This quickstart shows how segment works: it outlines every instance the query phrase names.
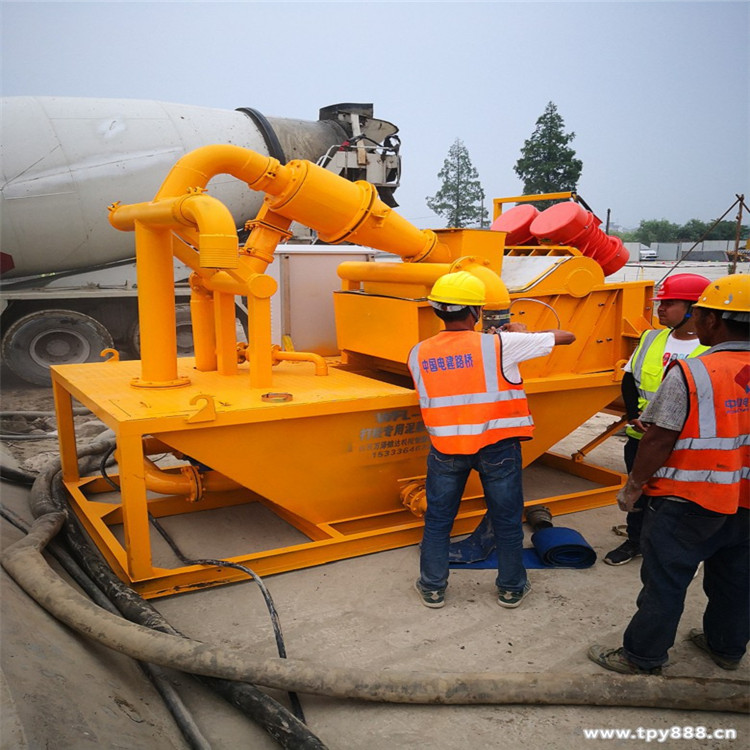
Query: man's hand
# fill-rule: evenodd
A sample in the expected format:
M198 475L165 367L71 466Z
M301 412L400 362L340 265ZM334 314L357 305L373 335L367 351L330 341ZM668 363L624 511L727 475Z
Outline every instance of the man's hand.
M639 432L643 433L647 432L650 425L641 421L640 418L636 418L629 421L629 425Z
M525 324L516 322L503 324L500 328L500 331L505 332L529 332Z
M641 509L634 510L634 506L642 494L642 485L634 482L629 476L625 485L621 488L616 497L619 508L625 512L637 512Z

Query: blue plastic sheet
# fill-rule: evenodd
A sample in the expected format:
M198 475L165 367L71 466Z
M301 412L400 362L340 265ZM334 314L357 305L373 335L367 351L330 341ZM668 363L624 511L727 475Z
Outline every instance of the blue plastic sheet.
M593 566L596 561L596 553L579 532L573 529L561 527L542 528L531 536L532 547L523 550L523 561L526 569L561 568L581 569ZM497 553L493 550L485 560L469 563L450 563L451 569L497 569Z

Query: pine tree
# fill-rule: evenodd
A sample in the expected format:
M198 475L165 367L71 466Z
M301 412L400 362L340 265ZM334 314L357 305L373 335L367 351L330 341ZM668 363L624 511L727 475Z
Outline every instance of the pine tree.
M582 162L575 158L575 151L568 145L575 137L575 133L564 134L564 122L553 102L549 102L544 112L537 121L534 132L521 149L521 156L513 169L523 182L523 195L575 190L582 171ZM533 204L542 209L550 205L552 201L540 201Z
M426 198L427 206L435 213L442 216L446 221L446 226L460 228L474 226L484 227L488 220L488 212L484 205L484 194L477 172L472 163L467 149L460 139L456 139L451 148L437 177L443 182L436 195Z

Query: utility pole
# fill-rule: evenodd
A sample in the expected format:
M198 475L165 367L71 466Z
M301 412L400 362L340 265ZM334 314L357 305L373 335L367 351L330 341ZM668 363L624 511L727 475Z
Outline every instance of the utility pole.
M732 274L736 273L737 264L739 256L739 246L742 221L742 214L744 203L744 194L740 195L736 194L739 206L738 209L738 213L736 219L735 242L732 267L731 272Z

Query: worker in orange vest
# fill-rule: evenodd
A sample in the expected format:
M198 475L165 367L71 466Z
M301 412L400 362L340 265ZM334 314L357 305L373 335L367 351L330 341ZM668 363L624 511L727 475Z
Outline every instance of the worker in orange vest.
M571 344L576 338L571 332L557 330L529 333L524 325L516 323L504 324L502 332L482 333L474 330L479 320L486 295L484 283L465 271L446 274L436 281L428 298L436 314L445 323L445 330L417 344L410 352L408 363L419 396L422 417L432 445L427 461L425 525L420 553L420 576L415 585L423 605L432 608L444 607L449 571L448 551L451 531L470 470L479 471L498 552L498 605L515 609L530 590L522 558L523 531L522 524L523 505L520 440L530 439L534 428L517 363L550 353L556 344Z
M641 418L648 426L627 481L617 497L621 510L630 511L642 493L649 497L642 532L642 589L637 600L637 611L625 631L621 648L590 647L588 656L600 666L617 672L635 674L660 674L674 640L690 582L703 561L703 587L708 600L703 617L703 628L690 630L687 638L724 670L738 669L750 636L750 275L730 275L710 283L693 307L693 321L700 343L711 348L696 358L678 360L669 371Z

